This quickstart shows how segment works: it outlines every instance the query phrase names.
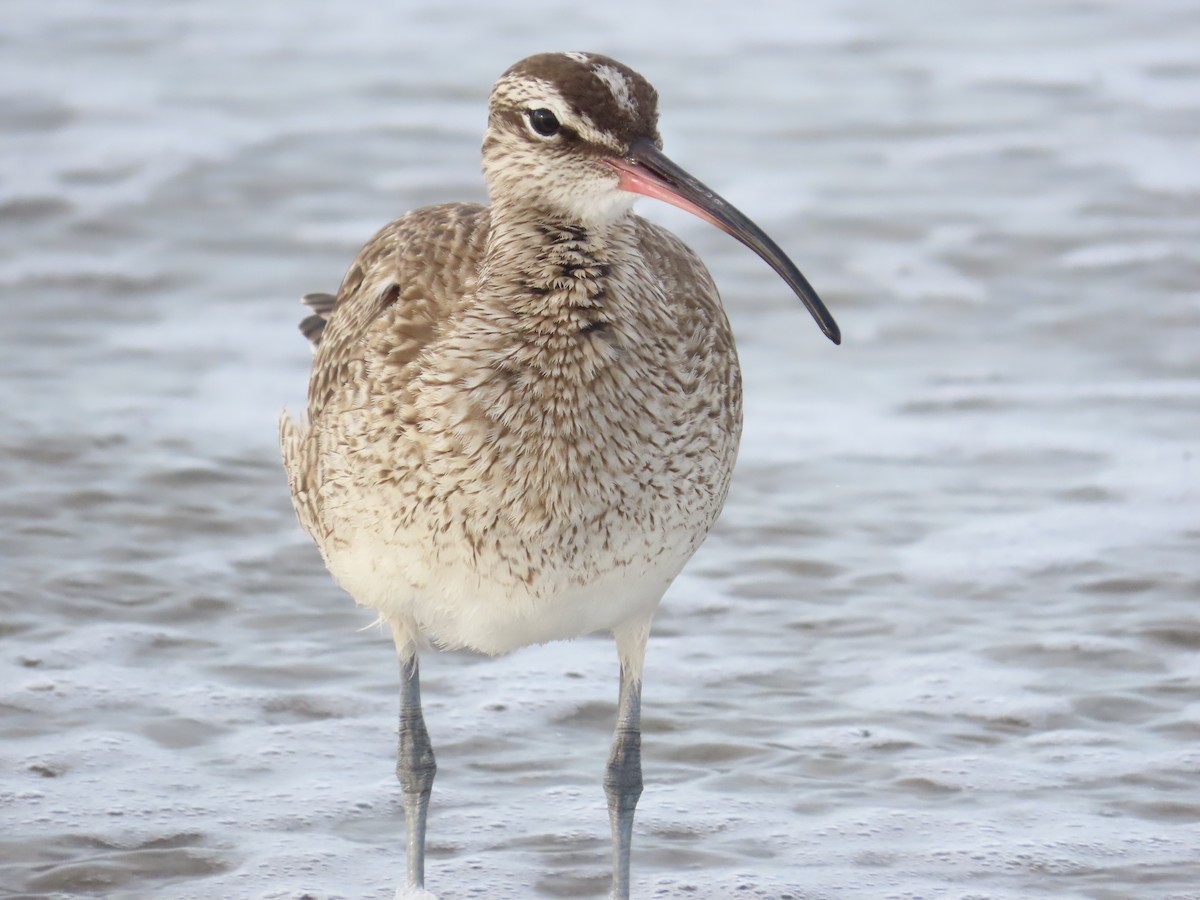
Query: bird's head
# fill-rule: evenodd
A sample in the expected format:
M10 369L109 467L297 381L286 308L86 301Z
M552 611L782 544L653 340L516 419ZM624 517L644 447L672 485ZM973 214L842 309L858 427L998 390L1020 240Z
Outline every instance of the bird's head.
M600 54L569 52L537 54L512 65L497 81L490 97L488 126L483 145L483 166L494 208L522 208L589 228L605 228L629 213L637 194L654 197L683 209L717 226L754 250L789 284L833 343L841 342L838 327L816 293L779 247L747 217L664 155L658 129L657 92L641 75L621 63Z
M657 95L653 87L635 71L606 56L587 53L547 53L532 56L513 65L498 79L490 98L488 127L483 147L484 168L493 203L513 203L538 208L586 226L604 226L628 212L635 197L619 188L619 174L608 161L623 158L635 143L643 140L661 148L657 127Z

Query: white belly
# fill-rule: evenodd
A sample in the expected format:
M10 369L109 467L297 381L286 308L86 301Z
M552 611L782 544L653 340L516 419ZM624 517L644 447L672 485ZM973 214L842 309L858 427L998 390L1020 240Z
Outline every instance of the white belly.
M423 637L444 648L469 648L489 654L504 653L523 646L613 629L623 623L650 619L668 587L704 536L687 529L611 537L606 551L601 541L579 553L565 553L556 545L500 545L500 550L471 547L471 542L456 535L412 528L383 537L380 530L357 530L350 540L327 553L327 564L340 585L362 605L372 607L390 619L412 623Z

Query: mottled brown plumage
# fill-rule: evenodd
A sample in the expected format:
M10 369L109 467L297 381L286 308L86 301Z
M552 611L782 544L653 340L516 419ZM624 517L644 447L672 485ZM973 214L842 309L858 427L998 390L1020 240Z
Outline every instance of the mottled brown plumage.
M376 608L391 627L403 664L400 773L409 812L409 882L422 884L424 816L434 766L418 701L416 654L427 642L494 653L598 630L613 631L622 663L621 719L607 776L615 846L614 897L628 896L628 850L633 808L641 788L637 727L642 661L650 622L663 593L708 533L726 497L741 429L741 380L732 336L714 284L699 258L672 234L631 213L632 191L664 195L745 239L770 240L658 153L657 94L638 74L605 56L545 53L514 65L493 88L482 154L492 205L450 204L417 210L384 227L358 254L335 297L310 294L303 330L316 345L306 424L281 419L281 444L296 511L339 583L360 603Z

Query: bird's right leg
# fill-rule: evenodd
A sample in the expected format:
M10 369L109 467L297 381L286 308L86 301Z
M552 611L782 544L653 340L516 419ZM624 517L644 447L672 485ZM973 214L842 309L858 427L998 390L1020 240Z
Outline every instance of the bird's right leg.
M401 686L398 758L396 772L402 788L407 834L407 882L410 887L424 888L425 837L428 806L436 770L436 762L423 715L421 703L418 657L411 630L393 621L392 628L400 661Z

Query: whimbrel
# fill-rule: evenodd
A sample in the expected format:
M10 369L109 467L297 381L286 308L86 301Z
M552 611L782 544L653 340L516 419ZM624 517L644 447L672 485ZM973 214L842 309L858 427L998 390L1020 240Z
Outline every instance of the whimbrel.
M281 445L296 511L339 585L389 623L401 663L398 771L406 811L408 885L423 887L426 816L436 765L420 702L418 651L431 645L500 654L527 645L608 630L615 639L621 670L617 722L604 780L613 837L613 898L628 898L633 815L641 791L640 681L650 624L663 594L713 526L726 497L741 432L741 377L732 334L712 279L700 259L671 233L631 213L636 193L662 199L707 220L755 250L793 289L831 341L840 342L838 328L816 293L782 251L750 220L663 155L657 127L657 92L640 75L613 59L591 53L549 53L527 58L504 72L492 90L482 159L491 205L455 203L416 210L385 226L358 254L336 294L307 297L313 313L301 326L316 347L305 425L281 418Z

